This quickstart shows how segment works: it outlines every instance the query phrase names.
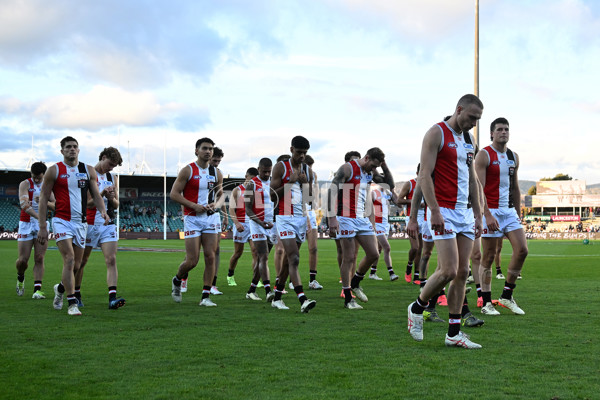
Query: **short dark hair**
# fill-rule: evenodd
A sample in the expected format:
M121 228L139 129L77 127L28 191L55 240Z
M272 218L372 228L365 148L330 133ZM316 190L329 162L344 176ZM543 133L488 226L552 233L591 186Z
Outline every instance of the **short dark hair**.
M222 149L218 147L214 147L213 150L213 157L220 157L220 158L224 157L224 153Z
M213 146L215 145L214 141L213 141L209 138L208 137L204 137L197 140L195 148L196 146L196 148L200 147L201 144L205 142L208 143L209 143Z
M350 151L346 153L344 157L345 162L349 162L352 157L356 157L361 158L361 154L357 151Z
M283 154L279 156L276 160L276 162L285 161L291 158L291 156L287 154Z
M312 166L314 164L314 160L311 155L306 155L305 158L305 162L308 166Z
M476 95L472 94L467 94L462 96L459 100L457 104L457 108L459 106L463 108L465 108L472 104L473 104L483 109L484 107L482 102Z
M265 158L267 157L260 159L258 166L261 167L270 167L272 166L272 162L270 158Z
M32 164L30 170L32 175L38 175L46 172L47 168L45 164L42 162L36 162Z
M99 157L99 161L101 161L103 156L106 156L109 160L118 165L121 166L123 161L121 156L119 150L113 147L107 147L100 153Z
M258 172L257 168L253 167L250 167L246 172L246 174L253 176L258 176L259 172Z
M500 118L497 118L493 121L492 122L490 126L490 132L493 132L497 124L504 124L509 125L509 123L507 119L502 117L498 117Z
M297 149L303 149L307 150L310 148L310 144L308 140L305 137L301 136L296 136L292 139L291 144L291 146Z
M377 147L376 147L369 149L366 154L369 158L373 160L377 160L381 162L385 162L385 155L381 149Z
M70 136L66 136L60 141L61 149L64 148L65 144L68 142L73 141L77 143L78 145L78 141L74 138Z

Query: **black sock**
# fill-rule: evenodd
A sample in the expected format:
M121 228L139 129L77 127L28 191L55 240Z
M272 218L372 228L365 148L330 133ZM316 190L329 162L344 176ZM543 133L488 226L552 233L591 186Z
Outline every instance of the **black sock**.
M274 301L277 301L281 300L283 289L284 291L285 284L283 283L277 283L275 287L275 294Z
M307 299L303 291L303 286L301 285L293 287L295 292L296 292L300 304L303 304Z
M81 299L80 286L76 286L75 289L75 290L74 294L76 298L80 300Z
M516 287L516 284L511 284L505 281L505 285L501 297L505 299L512 299L513 291Z
M270 281L271 280L267 280L263 281L263 282L265 290L265 293L268 294L271 292Z
M370 274L375 275L377 271L377 265L373 265L375 266L371 266Z
M109 297L109 301L116 299L117 286L109 286L108 289Z
M426 301L421 300L420 295L412 305L411 310L412 313L417 314L422 314L424 309L428 306L428 302Z
M18 273L17 277L18 281L22 283L24 282L25 276L24 274L20 275Z
M217 278L216 274L213 279L212 286L216 286Z
M184 274L183 274L180 280L184 280L188 279L188 277L189 273L187 272Z
M211 286L204 285L203 288L202 295L202 299L209 298Z
M465 297L464 302L462 307L461 314L463 317L467 314L470 313L470 308L469 310L468 302L466 296Z
M412 271L413 263L409 262L410 263L407 263L406 271L406 275L410 275Z
M485 305L492 302L491 296L491 292L483 292L482 290L481 295L483 302L484 306Z
M65 292L65 288L63 284L61 283L63 282L60 282L57 288L57 290L59 293L63 293Z
M180 279L176 276L174 276L172 280L173 284L176 286L180 287L181 285L181 279Z
M358 288L360 284L364 277L364 275L359 273L360 272L356 272L354 276L351 281L351 288Z
M438 295L435 295L431 298L427 307L427 309L435 309L436 305L437 305L437 301L439 297L439 293Z
M481 298L482 297L481 286L480 284L476 284L476 290L478 298Z
M68 304L70 307L73 304L77 304L78 302L76 296L73 294L71 294L67 296Z
M448 336L451 337L456 336L460 332L461 316L460 314L449 314L449 319Z
M250 287L247 293L254 293L258 284L259 280L257 278L256 280L252 280Z
M345 304L348 304L352 299L352 295L351 288L347 287L344 287L343 290L345 302Z
M390 276L394 274L394 272L393 267L388 267L387 269Z
M497 266L496 269L496 273L498 274L502 274L502 272L501 267Z
M420 282L420 286L421 288L425 286L427 281L427 279L422 280Z
M314 281L316 279L317 271L315 270L310 270L309 273L310 280L308 281L310 282Z
M230 269L228 271L228 277L230 277L234 276L234 270Z
M419 280L419 272L417 272L416 269L413 275L413 282L417 280Z
M34 281L34 292L39 290L41 291L42 286L42 282L41 280L39 281Z

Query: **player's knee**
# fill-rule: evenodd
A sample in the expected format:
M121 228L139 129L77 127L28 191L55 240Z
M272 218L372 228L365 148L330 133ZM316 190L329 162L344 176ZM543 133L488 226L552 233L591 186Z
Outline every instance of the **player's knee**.
M466 281L468 275L468 271L462 274L457 272L458 271L450 270L445 270L440 273L442 277L445 282L449 282L454 280L458 278L458 280Z
M112 267L116 265L116 256L114 255L110 255L106 257L105 258L105 262L108 267ZM83 262L82 265L83 267Z
M318 252L318 251L317 247L313 247L315 248L309 248L309 254L312 256L316 256Z
M20 268L25 268L27 267L28 259L24 257L19 257L16 262L17 267Z
M517 248L514 252L514 256L521 260L524 260L528 255L528 248L525 246L524 246Z

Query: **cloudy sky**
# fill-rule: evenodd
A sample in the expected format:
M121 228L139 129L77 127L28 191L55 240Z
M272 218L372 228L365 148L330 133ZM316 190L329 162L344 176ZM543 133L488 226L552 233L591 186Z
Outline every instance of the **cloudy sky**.
M342 163L345 151L382 147L397 181L413 178L423 135L429 127L454 111L457 98L474 90L474 0L244 0L144 1L0 0L0 169L25 169L29 160L59 161L59 140L68 134L80 140L81 160L94 164L103 146L119 147L125 161L119 172L162 173L165 147L167 175L175 175L180 166L193 160L194 142L208 135L226 152L221 167L226 175L238 176L264 156L273 158L288 151L291 138L301 133L311 141L311 153L316 160L315 170L323 180ZM485 105L481 126L481 145L489 144L489 123L498 116L507 117L511 125L511 146L521 157L520 178L533 180L563 172L591 184L600 182L599 140L600 100L600 2L593 0L480 0L480 96Z

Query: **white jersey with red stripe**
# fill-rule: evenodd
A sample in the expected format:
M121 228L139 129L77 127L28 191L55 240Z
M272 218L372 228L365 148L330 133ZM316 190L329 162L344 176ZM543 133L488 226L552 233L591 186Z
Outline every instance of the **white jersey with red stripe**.
M301 183L297 181L291 184L289 183L291 175L294 173L290 159L279 162L284 166L284 172L282 176L282 183L284 187L283 197L279 198L278 209L278 215L286 215L303 216L302 186ZM308 168L305 163L300 166L305 169L304 173L308 175Z
M469 139L465 140L463 133L457 133L445 122L441 122L437 124L441 132L441 141L438 149L438 153L434 170L433 177L436 199L440 207L452 209L460 209L467 208L469 195L469 167L473 160L474 150L473 141L469 133L467 133Z
M193 162L184 168L189 168L189 175L188 180L184 188L183 193L184 198L194 203L206 206L211 202L211 195L217 182L217 168L209 166L206 168L202 168L195 162ZM184 215L196 216L197 214L195 210L184 206ZM213 171L214 175L209 172Z
M62 162L56 164L57 170L57 174L55 183L53 189L56 201L55 217L67 221L82 223L86 223L87 196L89 188L89 174L87 165L81 162L75 166L69 166Z
M352 174L350 178L338 189L338 216L353 218L360 218L365 217L365 208L368 190L372 181L373 175L369 173L364 172L356 160L352 160L348 163L351 168Z
M270 179L265 181L262 180L257 176L251 179L254 187L254 196L253 212L261 221L272 222L273 220L273 204L270 193Z
M31 178L27 179L29 185L28 192L28 198L34 211L38 213L39 208L39 204L38 202L40 195L42 185L42 181L38 184ZM32 218L36 219L22 209L19 217L21 222L30 222Z
M87 208L87 223L91 225L104 225L104 221L105 222L100 213L95 206L92 208ZM114 184L112 180L115 176L108 177L109 173L101 174L96 171L97 175L97 182L100 194L107 188L110 187L114 187ZM108 210L108 200L104 195L102 198L105 205L105 209Z
M486 183L484 189L484 193L486 197L488 208L492 209L501 208L506 208L510 207L510 198L511 178L514 173L514 169L516 166L516 162L509 159L506 152L500 152L491 146L486 146L483 150L488 156L488 162L486 172Z
M373 210L375 219L375 223L382 223L384 224L388 222L389 212L389 204L392 197L390 192L386 190L382 191L382 190L378 188L374 188L371 193L372 198L373 202Z

